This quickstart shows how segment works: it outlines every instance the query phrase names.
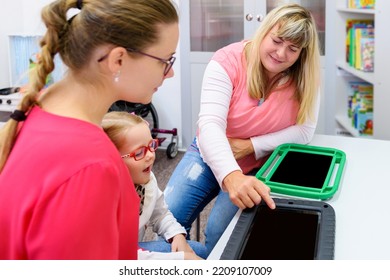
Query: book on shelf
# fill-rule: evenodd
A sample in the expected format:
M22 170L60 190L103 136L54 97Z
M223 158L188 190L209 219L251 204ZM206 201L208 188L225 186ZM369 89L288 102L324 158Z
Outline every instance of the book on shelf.
M348 104L348 116L351 122L352 127L359 131L360 135L372 135L373 133L373 85L369 83L360 81L349 81Z
M359 70L370 72L374 71L374 21L367 19L348 19L346 22L346 60L349 65Z
M360 49L359 55L360 59L360 64L358 69L368 72L373 72L374 70L374 28L366 28L361 30Z
M375 7L375 0L348 0L347 2L348 8L361 9L374 9Z

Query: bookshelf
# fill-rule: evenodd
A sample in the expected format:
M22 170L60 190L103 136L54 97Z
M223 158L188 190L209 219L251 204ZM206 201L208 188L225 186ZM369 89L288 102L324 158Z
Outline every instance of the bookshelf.
M326 129L329 134L345 134L347 131L351 136L358 137L368 137L385 140L390 140L390 38L388 31L390 24L390 1L386 0L376 0L375 9L351 9L346 7L347 0L332 0L327 2L327 38L326 73L325 98L329 109L326 113L327 125ZM348 19L369 19L374 20L375 28L375 43L374 72L364 72L351 67L346 61L346 23ZM358 81L367 82L373 85L373 136L363 136L353 127L351 122L348 118L348 93L350 81Z

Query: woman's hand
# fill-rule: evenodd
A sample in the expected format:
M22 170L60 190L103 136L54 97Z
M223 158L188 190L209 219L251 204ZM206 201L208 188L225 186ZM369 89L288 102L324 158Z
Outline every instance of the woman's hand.
M275 203L270 195L270 188L262 182L253 176L244 175L242 172L237 170L229 174L224 178L223 183L227 191L232 202L241 209L254 207L252 206L257 205L261 202L262 198L270 209L275 209Z
M231 147L231 149L236 160L239 160L250 154L254 153L254 149L252 143L253 142L249 139L227 138Z

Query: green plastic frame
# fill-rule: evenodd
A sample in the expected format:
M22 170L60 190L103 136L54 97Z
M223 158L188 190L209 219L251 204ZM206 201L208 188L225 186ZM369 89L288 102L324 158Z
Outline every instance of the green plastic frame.
M332 148L298 144L282 144L273 152L269 158L256 174L256 178L260 180L270 187L272 193L315 199L325 200L330 198L335 194L338 189L342 176L346 160L346 156L344 152L340 150ZM332 157L332 161L322 188L317 188L288 184L272 181L270 179L286 155L290 151L330 156ZM336 166L338 166L335 176L332 176L335 170ZM330 181L334 178L333 183Z

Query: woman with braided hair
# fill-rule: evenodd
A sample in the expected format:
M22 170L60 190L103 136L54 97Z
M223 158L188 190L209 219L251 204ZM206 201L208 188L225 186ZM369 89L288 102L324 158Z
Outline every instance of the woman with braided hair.
M178 14L170 0L56 0L42 9L42 19L48 30L40 42L40 59L33 71L28 89L17 109L0 132L0 259L137 259L139 199L128 171L117 150L100 126L103 117L113 103L118 100L147 104L164 80L174 75L172 68L175 59L174 55L178 40ZM64 78L42 91L47 77L54 69L54 57L58 53L68 70ZM80 11L71 18L67 17L68 11L75 7Z

